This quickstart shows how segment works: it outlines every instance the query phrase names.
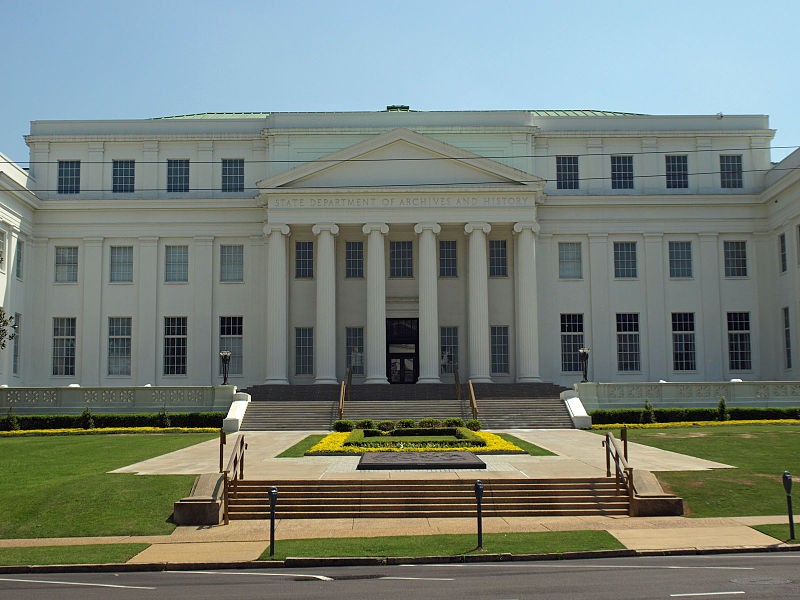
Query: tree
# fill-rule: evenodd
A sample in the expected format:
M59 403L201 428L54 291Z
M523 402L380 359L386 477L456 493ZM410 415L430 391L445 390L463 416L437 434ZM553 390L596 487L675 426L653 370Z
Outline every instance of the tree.
M13 316L7 316L6 312L4 307L0 307L0 350L5 349L6 345L6 342L15 339L16 335L16 327L17 325Z

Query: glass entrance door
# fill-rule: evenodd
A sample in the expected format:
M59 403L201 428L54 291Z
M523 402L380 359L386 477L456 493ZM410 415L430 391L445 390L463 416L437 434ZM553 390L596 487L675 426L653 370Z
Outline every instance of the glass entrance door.
M387 319L387 378L390 383L397 384L415 384L419 376L418 337L418 319Z
M390 370L389 379L390 383L415 383L417 378L415 370L415 360L414 355L392 354L389 358Z

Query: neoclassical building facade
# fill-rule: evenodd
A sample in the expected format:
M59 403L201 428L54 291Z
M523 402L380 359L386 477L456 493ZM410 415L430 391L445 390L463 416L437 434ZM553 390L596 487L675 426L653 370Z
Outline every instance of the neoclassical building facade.
M352 368L354 383L450 382L454 372L478 382L550 381L568 386L582 378L577 349L590 348L589 375L595 381L796 380L800 286L800 152L775 165L770 162L771 130L766 116L658 116L596 111L531 111L417 112L395 105L379 112L209 114L125 121L34 121L29 135L30 163L27 171L0 156L0 289L6 314L16 316L17 335L0 354L0 383L11 386L207 385L220 382L219 350L231 350L230 381L240 387L261 383L336 383Z

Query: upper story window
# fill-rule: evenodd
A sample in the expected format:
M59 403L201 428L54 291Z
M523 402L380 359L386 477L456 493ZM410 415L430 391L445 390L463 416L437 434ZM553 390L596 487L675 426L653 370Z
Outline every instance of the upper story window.
M314 274L313 253L313 241L297 241L295 244L295 278L313 278Z
M507 250L506 240L489 240L489 270L488 275L491 277L504 277L508 275Z
M720 155L720 184L723 189L742 188L743 182L742 155Z
M457 245L456 240L439 240L439 277L457 277Z
M671 189L685 189L689 187L688 182L688 155L665 155L666 182L666 188Z
M559 279L582 279L582 255L581 242L558 242L559 273Z
M167 192L189 192L189 159L167 159Z
M244 247L241 245L220 245L220 282L243 282L243 257Z
M110 282L133 282L133 246L112 246L110 249Z
M787 272L787 252L786 237L785 233L781 233L779 237L779 256L780 272Z
M112 160L112 193L133 193L135 180L135 160Z
M691 278L693 275L692 249L690 241L670 241L668 245L669 263L669 274L670 278Z
M556 156L556 167L557 189L579 189L579 171L578 156Z
M613 246L614 256L614 274L615 278L636 278L638 275L636 242L614 242Z
M612 189L634 189L633 155L614 155L609 158L611 158L611 185Z
M57 192L60 194L76 194L80 193L80 160L58 160L58 169Z
M724 241L723 247L724 253L724 267L725 277L746 277L748 273L747 268L747 260L746 241Z
M78 274L78 247L72 246L68 247L55 247L55 281L58 283L73 283L77 282Z
M390 241L390 277L413 277L413 246L411 241Z
M221 191L226 192L240 192L244 191L244 159L222 159L222 172Z
M184 245L169 245L165 247L165 282L188 282L188 246Z
M363 245L363 241L347 241L345 245L345 278L363 278L364 274L363 269L364 259Z

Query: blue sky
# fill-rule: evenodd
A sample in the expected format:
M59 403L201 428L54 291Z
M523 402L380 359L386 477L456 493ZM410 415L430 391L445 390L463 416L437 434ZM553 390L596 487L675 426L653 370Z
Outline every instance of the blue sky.
M112 0L0 0L4 72L0 98L0 151L23 164L29 157L23 139L31 120L140 118L201 112L270 111L379 111L389 104L407 104L418 110L589 108L656 114L768 114L777 133L773 146L800 146L800 68L796 29L800 19L800 3L793 1L756 2L736 0L611 1L463 0L302 1ZM773 161L782 158L792 149L773 149Z

